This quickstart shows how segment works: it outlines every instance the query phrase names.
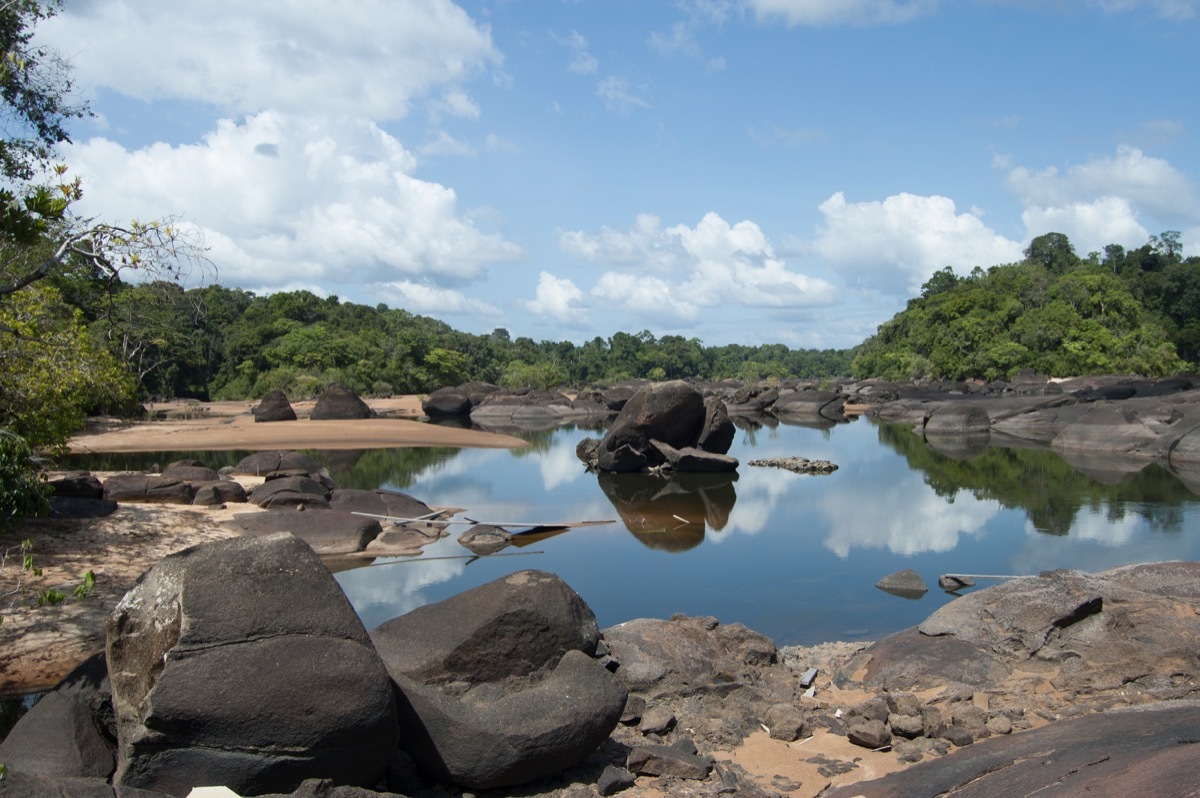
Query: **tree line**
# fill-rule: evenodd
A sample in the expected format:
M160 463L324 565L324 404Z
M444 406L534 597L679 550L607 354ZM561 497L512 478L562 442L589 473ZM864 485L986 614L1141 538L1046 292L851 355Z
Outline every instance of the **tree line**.
M263 296L215 284L186 290L174 282L108 283L99 288L89 275L62 273L48 281L77 312L92 338L104 342L112 356L123 362L140 398L195 398L203 400L254 400L277 388L296 400L316 396L333 382L343 383L365 397L425 392L478 379L512 388L552 388L564 385L606 383L639 378L658 380L692 377L711 379L821 378L849 373L850 350L795 350L782 345L705 347L698 338L621 332L581 343L514 337L502 327L482 336L459 331L438 320L383 305L368 306L302 291L282 292Z
M1200 257L1183 258L1179 232L1167 231L1131 251L1114 243L1081 259L1064 233L1050 233L1033 238L1021 262L975 269L960 277L950 266L938 271L923 285L921 293L857 349L850 369L855 376L900 380L935 378L955 380L1008 378L1023 368L1057 376L1110 373L1158 376L1194 369L1200 359Z

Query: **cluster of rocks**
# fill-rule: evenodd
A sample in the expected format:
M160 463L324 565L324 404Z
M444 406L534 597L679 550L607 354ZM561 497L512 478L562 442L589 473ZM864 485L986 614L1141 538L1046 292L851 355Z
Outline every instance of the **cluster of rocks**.
M714 473L734 471L739 461L727 455L735 434L735 428L722 402L714 397L706 398L694 387L683 381L672 381L645 387L635 393L624 405L602 439L586 438L577 445L577 455L589 469L605 472L628 473L660 469L685 473Z
M0 759L11 768L0 793L16 795L183 795L196 783L224 783L244 794L340 795L332 784L359 785L344 798L368 798L376 789L427 796L435 783L474 791L525 784L520 794L564 798L581 794L768 795L800 786L750 772L721 755L763 730L780 742L839 734L868 754L921 764L877 781L826 792L823 796L946 794L964 784L988 784L981 794L1027 794L1050 784L1153 784L1155 795L1185 795L1200 775L1200 761L1185 743L1200 739L1200 563L1131 566L1099 574L1050 572L962 596L918 626L875 643L779 649L764 635L710 618L639 619L599 631L587 605L554 575L525 570L366 631L311 549L289 534L207 544L164 559L126 596L109 620L107 654L87 662L25 717L0 747ZM816 768L826 784L852 782L861 759L813 743L794 752Z
M8 766L0 795L68 795L183 796L196 786L222 784L245 796L292 792L311 778L364 788L410 789L417 778L473 789L497 788L539 779L580 762L605 741L625 709L626 690L601 657L599 629L589 607L555 575L526 570L389 622L368 633L334 579L310 547L292 535L282 534L204 544L169 556L151 568L117 606L108 620L106 651L85 663L25 716L0 746L0 760Z
M513 429L533 430L548 429L568 423L580 425L601 424L615 416L636 391L631 385L619 385L603 389L589 389L572 396L559 392L525 388L509 390L484 382L470 382L459 386L440 388L422 399L423 413L433 421L466 420L477 427L498 431Z
M309 416L312 420L348 420L374 418L376 414L352 389L341 383L332 383L319 396ZM297 421L297 414L283 391L277 389L268 392L250 411L256 422Z
M233 466L215 470L196 460L173 461L159 473L127 473L111 475L103 481L88 472L70 472L50 482L52 510L57 514L75 517L96 517L114 512L119 503L183 504L208 507L247 503L273 512L245 512L221 523L241 535L262 536L282 532L293 533L322 555L402 556L418 554L423 547L447 535L446 525L435 520L437 513L425 503L399 491L340 489L317 460L295 451L267 451L250 454ZM261 477L264 482L247 491L235 476ZM400 519L427 519L383 527L379 520L384 517Z

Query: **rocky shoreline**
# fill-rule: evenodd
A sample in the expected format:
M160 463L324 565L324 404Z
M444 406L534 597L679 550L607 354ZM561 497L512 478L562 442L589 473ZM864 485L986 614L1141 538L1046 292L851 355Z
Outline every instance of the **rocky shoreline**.
M917 795L903 771L913 764L962 786L983 779L1004 794L1005 778L1032 778L1003 752L1025 750L1027 733L1087 716L1086 741L1069 735L1037 738L1067 762L1078 748L1093 757L1086 775L1054 795L1080 795L1109 776L1154 778L1160 796L1189 795L1200 773L1200 759L1173 755L1200 736L1200 562L1129 566L1098 574L1050 572L971 593L941 608L920 625L875 643L782 649L750 629L709 618L640 619L601 630L583 601L551 573L523 571L364 632L312 549L285 533L204 544L160 561L122 601L108 621L107 657L91 658L34 708L0 746L0 760L9 766L0 795L177 796L216 779L244 793L371 798L376 795L453 796L479 793L563 798L588 795ZM1046 785L1065 777L1060 768L1041 768ZM389 710L389 677L400 708Z
M344 527L323 522L372 510L415 517L435 511L410 498L370 491L338 493L313 463L285 461L246 466L267 479L244 495L197 463L172 463L173 473L116 480L109 500L228 502L248 498L265 508L321 508L319 512L260 513L273 523L238 522L225 539L166 558L145 575L109 619L106 657L90 660L45 698L0 746L1 795L186 796L186 771L234 786L243 794L372 798L377 795L450 796L483 794L537 796L780 795L814 797L1025 794L1039 788L1055 795L1123 794L1151 784L1155 795L1193 795L1200 771L1192 746L1200 731L1200 563L1164 563L1124 567L1097 574L1058 570L966 594L910 629L873 643L780 648L759 633L711 618L638 619L599 631L587 606L553 575L519 571L483 597L456 597L372 630L354 631L337 584L316 599L307 596L328 572L311 553L421 546L431 529L399 530L405 540L387 540L361 516ZM912 428L933 446L968 452L982 442L1048 446L1068 457L1099 452L1105 464L1161 462L1185 478L1198 427L1191 378L1146 383L1115 379L1081 386L1031 379L1031 388L965 386L964 390L862 383L832 391L802 385L738 392L722 400L733 423L838 424L859 410ZM239 597L229 578L247 569L257 576ZM273 590L262 585L280 574L304 575ZM519 623L496 608L530 607ZM705 401L697 418L713 418L715 402ZM79 490L96 491L94 482L73 476ZM810 468L799 459L762 465Z

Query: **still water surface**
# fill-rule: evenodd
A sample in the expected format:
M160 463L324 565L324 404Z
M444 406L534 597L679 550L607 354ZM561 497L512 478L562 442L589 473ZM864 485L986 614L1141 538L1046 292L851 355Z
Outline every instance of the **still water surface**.
M551 522L615 519L613 524L575 529L508 548L499 556L476 558L455 541L463 525L416 558L384 560L335 574L368 628L412 609L527 567L556 572L590 604L602 627L639 617L668 617L674 613L715 616L724 623L740 622L786 645L836 640L872 640L916 623L952 598L935 586L942 573L1029 574L1052 568L1099 570L1126 563L1200 558L1200 498L1172 474L1155 464L1121 478L1090 463L1088 476L1048 451L990 448L975 456L939 454L906 428L880 425L864 419L825 430L786 425L739 431L730 454L742 461L737 476L665 480L643 475L599 476L585 472L575 454L576 443L593 432L568 427L525 435L534 445L528 450L405 449L318 453L340 486L402 490L432 505L465 508L472 519ZM840 468L830 476L800 476L780 469L748 466L749 459L790 456L832 460ZM917 601L895 597L873 587L883 575L905 568L917 570L932 589ZM205 453L199 457L213 466L236 461L240 455ZM91 460L89 468L135 467L130 461L101 463Z

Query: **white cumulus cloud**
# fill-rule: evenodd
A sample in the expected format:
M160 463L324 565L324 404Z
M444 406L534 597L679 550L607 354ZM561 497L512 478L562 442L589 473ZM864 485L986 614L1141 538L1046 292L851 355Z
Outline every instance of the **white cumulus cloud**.
M577 305L583 298L583 292L569 279L557 277L542 270L536 292L536 299L521 303L529 310L537 315L554 319L560 322L580 321L587 311Z
M1084 163L1073 165L1062 172L1053 166L1037 171L1021 166L1010 167L1004 179L1005 185L1025 203L1032 206L1053 207L1093 201L1107 197L1116 197L1142 209L1153 216L1166 220L1195 217L1199 211L1194 189L1188 178L1163 159L1149 156L1136 147L1121 145L1113 156L1095 158Z
M405 116L414 98L446 89L442 111L471 115L473 103L456 86L480 70L500 66L502 59L487 28L479 26L451 0L366 0L339 4L286 0L267 3L247 3L236 0L202 0L190 3L164 3L153 0L86 0L67 4L63 12L38 26L39 41L70 55L77 80L83 88L107 87L127 96L149 101L165 99L202 101L236 113L252 113L269 108L297 113L355 113L379 120Z
M574 231L561 234L560 243L566 251L610 267L592 290L594 297L635 310L665 312L680 320L695 319L702 307L806 308L832 303L834 287L826 281L790 270L774 253L773 247L760 227L746 219L731 225L718 214L709 212L694 228L683 224L664 228L658 216L640 214L629 231L616 231L606 227L596 234Z
M783 19L788 26L804 25L809 26L895 24L907 22L919 16L936 11L940 0L746 0L746 5L761 20Z
M975 266L987 266L1021 260L1023 246L989 229L975 213L958 213L954 201L944 196L922 196L905 193L891 196L881 201L847 202L843 192L837 192L818 207L824 219L813 245L814 251L835 264L852 268L869 283L885 293L914 293L937 270L949 265L962 274Z
M66 161L84 178L85 196L78 207L82 213L111 219L154 218L171 208L199 229L211 248L210 259L219 266L221 283L239 285L282 286L299 281L319 282L337 294L358 293L365 285L420 278L453 282L480 279L489 264L519 258L521 249L497 235L484 233L459 209L453 189L411 176L416 160L397 140L369 121L346 117L318 118L263 112L239 123L223 119L200 143L175 146L160 143L132 151L101 137L65 149Z

